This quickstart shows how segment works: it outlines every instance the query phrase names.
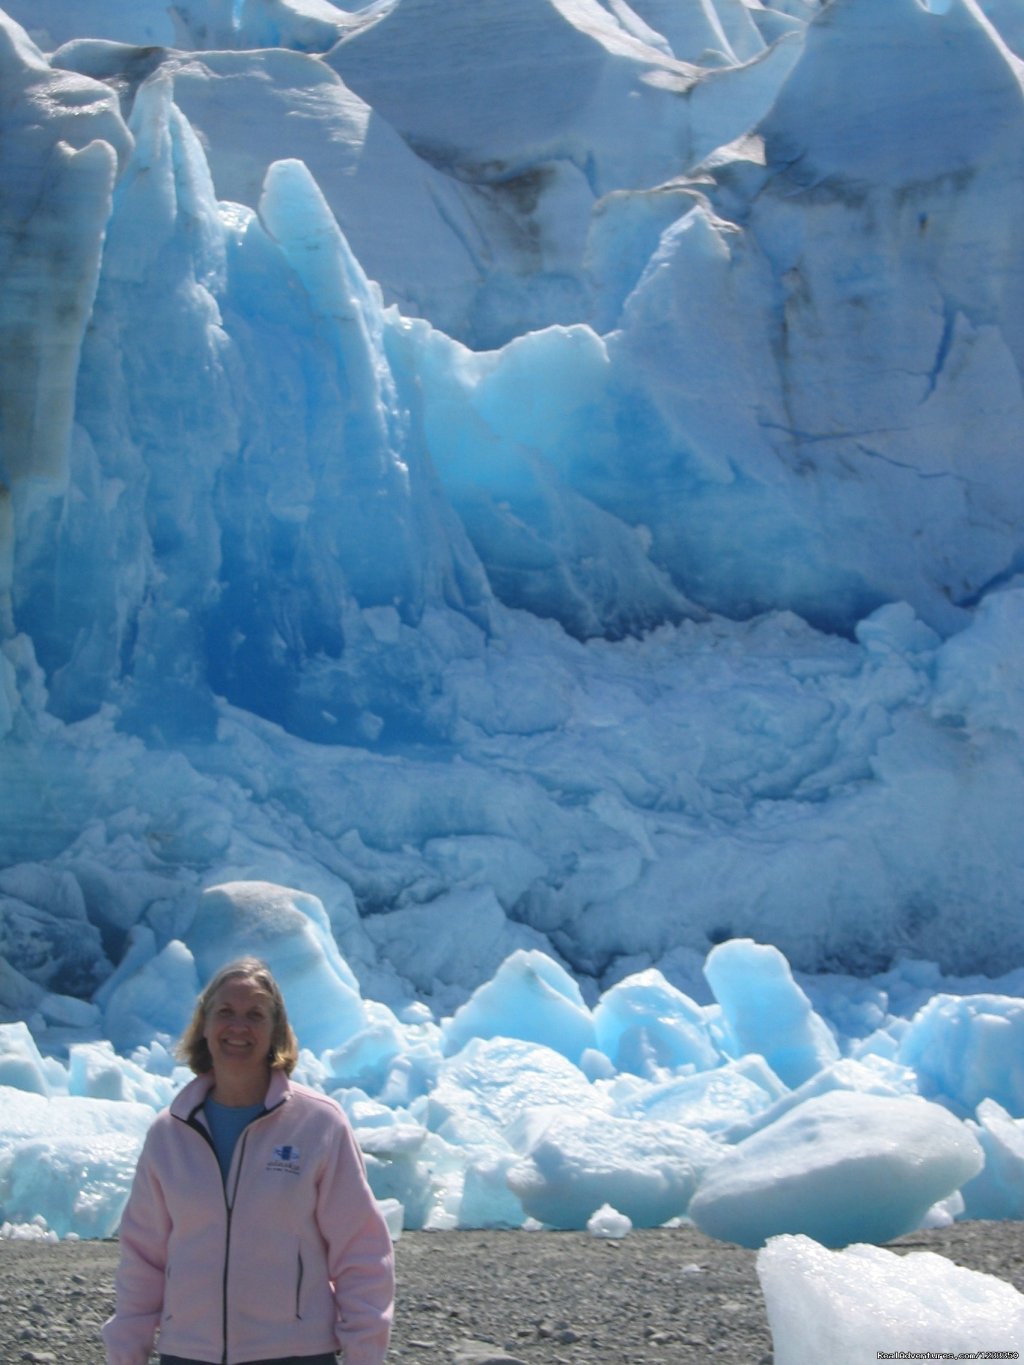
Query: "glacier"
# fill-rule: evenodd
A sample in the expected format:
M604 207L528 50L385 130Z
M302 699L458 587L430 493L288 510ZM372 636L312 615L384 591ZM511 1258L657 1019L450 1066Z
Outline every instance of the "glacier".
M410 1227L591 1225L598 1236L687 1217L752 1244L807 1234L837 1246L952 1217L1021 1217L1024 871L1019 816L1024 783L1024 468L1021 459L1024 28L1009 0L780 0L480 2L469 12L428 0L345 8L325 0L182 0L179 4L8 0L0 16L0 350L0 1222L88 1237L111 1234L145 1124L181 1081L171 1047L201 980L233 951L258 950L280 975L304 1045L303 1079L341 1097L359 1131L377 1191ZM884 1228L870 1217L901 1170L887 1124L918 1133L922 1165ZM838 1169L857 1181L853 1207L818 1207ZM758 1217L735 1216L734 1191L764 1190ZM783 1140L793 1159L784 1184L763 1181Z

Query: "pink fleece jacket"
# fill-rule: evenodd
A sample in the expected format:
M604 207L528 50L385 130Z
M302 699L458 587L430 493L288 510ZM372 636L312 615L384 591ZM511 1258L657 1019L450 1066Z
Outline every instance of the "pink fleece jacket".
M345 1365L381 1365L387 1350L395 1289L390 1235L369 1189L362 1157L346 1117L334 1101L274 1071L265 1100L265 1111L242 1132L225 1184L200 1109L213 1077L200 1077L188 1084L149 1129L120 1227L121 1258L116 1280L116 1311L103 1328L109 1365L145 1365L157 1333L162 1353L224 1365L283 1356L301 1356L343 1350Z

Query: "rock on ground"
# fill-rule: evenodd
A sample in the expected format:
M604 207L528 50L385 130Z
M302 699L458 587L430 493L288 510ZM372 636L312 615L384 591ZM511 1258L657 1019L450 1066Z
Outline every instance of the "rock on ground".
M636 1232L621 1240L601 1240L585 1234L480 1231L404 1234L396 1245L399 1288L391 1361L411 1365L691 1365L771 1365L771 1341L752 1251L712 1240L689 1227ZM116 1242L57 1243L0 1241L0 1360L5 1365L104 1365L99 1328L112 1308ZM1000 1276L1024 1292L1024 1227L1016 1222L969 1222L907 1236L889 1244L895 1250L932 1249L960 1264Z

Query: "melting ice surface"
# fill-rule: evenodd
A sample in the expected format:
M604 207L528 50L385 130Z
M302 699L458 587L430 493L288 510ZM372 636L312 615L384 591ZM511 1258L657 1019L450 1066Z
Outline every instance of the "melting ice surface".
M0 719L0 1211L4 1223L97 1237L113 1230L143 1130L180 1081L169 1049L200 982L230 954L258 950L282 978L304 1047L301 1075L349 1109L396 1227L583 1226L604 1237L682 1217L748 1246L811 1234L822 1247L877 1240L942 1217L1021 1217L1024 712L1024 393L1022 21L1011 4L898 0L595 4L580 0L410 0L353 11L313 0L7 1L0 26ZM840 1298L847 1262L821 1261Z

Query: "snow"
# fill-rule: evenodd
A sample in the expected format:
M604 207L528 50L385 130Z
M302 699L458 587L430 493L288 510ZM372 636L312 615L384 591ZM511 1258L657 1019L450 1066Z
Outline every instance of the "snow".
M481 0L471 12L428 0L349 10L320 0L186 0L178 5L9 0L0 18L0 175L0 1217L7 1236L111 1234L145 1125L183 1081L172 1050L201 983L231 954L258 951L281 980L302 1043L301 1078L338 1097L352 1116L392 1227L568 1226L611 1237L682 1218L785 1258L808 1235L839 1248L959 1217L1021 1217L1024 955L1019 814L1024 787L1022 270L1024 81L1018 12L1006 2L861 0L782 4ZM849 1328L843 1284L877 1271L879 1303L904 1293L885 1254L822 1251L805 1276L825 1297L775 1319L777 1358L823 1358L800 1332ZM922 1295L968 1301L960 1281Z

